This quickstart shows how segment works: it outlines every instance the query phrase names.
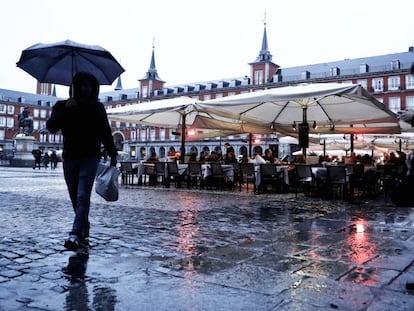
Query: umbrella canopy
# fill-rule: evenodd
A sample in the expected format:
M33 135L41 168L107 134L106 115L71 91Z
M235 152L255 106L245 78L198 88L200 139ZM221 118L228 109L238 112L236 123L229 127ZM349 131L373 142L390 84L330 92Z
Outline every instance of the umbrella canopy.
M185 149L186 132L188 127L204 130L203 132L188 138L191 139L225 136L243 133L273 133L270 127L253 124L249 125L248 122L233 119L217 115L212 112L204 112L199 110L197 103L194 99L184 96L168 99L164 99L142 103L138 103L120 107L109 109L107 111L108 118L113 121L127 122L129 123L160 127L178 129L181 133L181 150Z
M298 145L299 143L298 139L296 137L288 136L283 136L278 139L279 143L286 144L294 144Z
M305 122L310 122L310 133L401 133L396 113L392 112L382 103L377 100L359 85L334 83L316 83L270 89L220 98L199 103L200 109L236 119L268 125L281 132L288 133L294 133L293 124ZM312 127L313 123L318 127Z
M78 72L88 72L94 75L100 84L105 85L110 85L124 70L122 67L108 51L101 47L96 45L88 45L68 40L60 42L47 44L42 43L38 43L23 50L17 66L27 72L42 83L53 83L68 86L71 84L73 76Z

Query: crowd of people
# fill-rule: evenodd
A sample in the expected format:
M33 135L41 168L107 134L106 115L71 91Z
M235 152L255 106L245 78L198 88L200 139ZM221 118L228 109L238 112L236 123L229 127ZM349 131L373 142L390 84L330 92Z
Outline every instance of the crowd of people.
M39 169L43 166L44 168L48 168L50 166L51 169L56 169L59 161L61 161L56 151L52 150L49 154L47 151L43 153L40 149L36 149L32 151L32 153L34 158L34 162L33 169L39 168L37 169Z

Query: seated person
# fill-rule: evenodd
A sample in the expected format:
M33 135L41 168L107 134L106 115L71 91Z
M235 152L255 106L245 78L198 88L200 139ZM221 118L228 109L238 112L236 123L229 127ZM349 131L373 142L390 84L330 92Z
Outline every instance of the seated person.
M159 157L157 155L155 151L153 151L147 161L150 162L157 162L159 161Z
M237 163L237 160L235 156L234 152L231 152L227 153L224 163L225 162L227 164L233 163Z
M273 163L274 163L276 159L275 158L273 155L272 151L270 148L265 150L265 154L263 158L266 162Z
M240 163L249 163L249 158L247 154L248 153L244 153L242 156L241 160L240 158Z
M207 160L206 153L205 151L201 151L200 154L200 156L198 161L201 163L205 163Z
M207 160L209 162L217 162L218 156L217 158L217 153L215 151L211 151L210 155Z

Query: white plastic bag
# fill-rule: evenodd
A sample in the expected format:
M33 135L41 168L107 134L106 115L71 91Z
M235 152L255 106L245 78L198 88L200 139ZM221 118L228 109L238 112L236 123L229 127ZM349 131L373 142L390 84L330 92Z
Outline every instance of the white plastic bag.
M107 201L117 201L119 196L119 185L118 178L120 173L118 169L115 167L102 164L99 164L98 172L96 177L95 186L95 190L97 194L98 194Z

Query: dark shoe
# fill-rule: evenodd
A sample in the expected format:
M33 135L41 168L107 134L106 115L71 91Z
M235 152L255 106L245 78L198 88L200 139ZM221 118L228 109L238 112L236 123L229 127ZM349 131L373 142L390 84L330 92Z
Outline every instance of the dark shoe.
M64 241L64 247L70 250L74 250L78 249L80 244L79 237L77 235L71 234L70 234L68 239Z

